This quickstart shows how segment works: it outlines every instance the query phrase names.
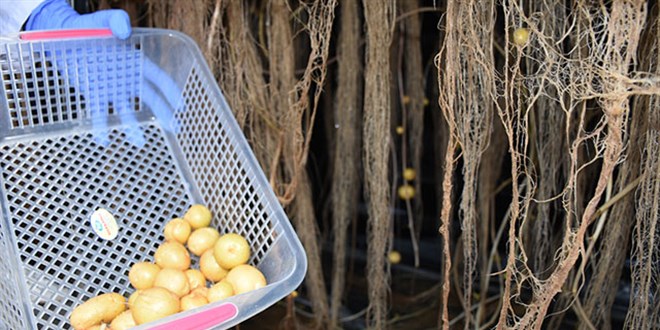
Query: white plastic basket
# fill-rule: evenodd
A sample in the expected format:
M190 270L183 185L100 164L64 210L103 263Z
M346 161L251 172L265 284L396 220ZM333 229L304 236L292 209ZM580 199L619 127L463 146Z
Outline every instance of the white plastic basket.
M135 29L131 37L124 41L111 37L89 37L28 41L15 38L0 38L0 73L2 77L0 106L0 329L69 329L68 317L75 306L101 293L116 292L127 296L134 291L128 281L128 272L133 262L150 260L162 240L163 226L173 217L181 216L192 203L206 204L214 214L212 225L223 233L236 232L246 237L252 248L251 262L264 273L269 283L266 287L139 327L169 329L178 319L177 329L228 328L258 313L287 295L301 283L307 266L304 250L269 185L195 43L185 35L174 31L151 29ZM145 93L159 86L146 86L145 69L147 63L153 63L176 85L177 95L158 94L162 99L175 100L170 118L145 99ZM120 230L113 240L101 239L90 226L90 216L98 208L106 208L116 219ZM235 308L235 313L211 325L215 312L229 305ZM124 100L130 111L116 111L108 107L108 98ZM134 144L129 133L137 129L144 138L144 145ZM97 137L108 138L102 144ZM97 72L105 72L99 80Z

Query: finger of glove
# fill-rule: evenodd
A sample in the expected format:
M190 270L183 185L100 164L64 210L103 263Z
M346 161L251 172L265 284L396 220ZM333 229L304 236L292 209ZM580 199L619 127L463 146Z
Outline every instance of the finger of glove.
M121 120L121 131L128 142L136 147L141 148L147 143L134 111L128 102L124 103L113 103L112 107ZM110 137L111 131L109 116L109 112L106 107L103 108L95 108L91 110L92 124L92 135L96 143L105 147L109 145L111 141Z
M174 116L174 111L168 104L156 91L151 85L150 83L144 83L142 87L142 101L149 107L164 129L175 134L178 134L180 130L180 124Z
M122 129L121 129L125 136L127 141L138 148L142 148L146 144L146 140L142 131L142 129L135 115L135 111L130 107L128 100L117 103L114 103L113 105L117 112L121 117L122 125Z
M169 108L176 109L180 106L181 94L182 96L181 90L172 78L157 65L147 58L145 56L142 63L143 75L146 81L152 83L157 89L166 99L169 104Z
M124 10L116 9L110 9L106 10L103 10L88 14L80 15L74 19L71 20L65 28L110 28L114 36L121 39L127 39L131 34L132 30L129 15Z

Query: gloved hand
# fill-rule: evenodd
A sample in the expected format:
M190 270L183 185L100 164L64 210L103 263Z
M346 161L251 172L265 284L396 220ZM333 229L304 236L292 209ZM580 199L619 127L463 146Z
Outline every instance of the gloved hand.
M92 28L111 28L113 35L121 39L127 39L131 33L131 28L130 19L128 15L125 11L116 9L105 10L83 15L78 14L65 0L46 0L33 10L25 25L26 31L39 30Z
M178 128L177 124L173 119L173 114L178 104L181 93L175 82L155 64L146 57L130 40L124 44L111 39L102 39L98 41L70 41L66 43L44 43L44 56L53 66L53 73L58 75L59 80L64 80L83 98L84 108L92 124L92 134L96 142L104 146L109 146L109 124L111 115L118 115L121 119L121 129L128 141L140 149L146 142L142 131L136 118L136 101L138 97L142 104L150 108L165 130L177 132ZM103 10L92 14L80 15L63 0L47 0L34 10L26 25L26 30L85 28L110 28L115 36L126 40L131 34L130 20L124 10Z

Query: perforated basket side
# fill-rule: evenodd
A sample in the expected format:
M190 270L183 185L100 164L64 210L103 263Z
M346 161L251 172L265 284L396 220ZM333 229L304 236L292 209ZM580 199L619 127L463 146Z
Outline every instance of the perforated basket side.
M73 307L101 293L115 292L127 295L132 292L127 275L133 262L149 260L162 240L163 228L167 220L182 214L189 205L191 197L181 177L179 169L160 128L146 123L141 126L147 142L142 149L130 143L122 129L109 129L107 133L110 143L107 147L97 144L92 134L71 132L56 137L0 144L0 168L11 216L10 221L19 251L19 256L34 318L39 329L55 329L68 328L68 317ZM89 216L99 207L106 209L116 217L119 229L117 238L108 242L98 237L89 224Z
M94 39L21 43L19 42L3 44L0 48L0 73L2 77L2 89L6 103L6 113L0 116L7 119L0 126L6 130L39 127L59 123L75 122L103 113L113 115L119 107L140 111L140 100L131 92L138 91L141 79L141 61L142 51L138 38L131 38L125 41L119 42L113 38Z
M12 263L13 257L9 255L10 251L9 240L8 236L3 232L7 225L3 223L3 217L0 213L0 330L9 329L27 329L25 313L21 305L21 301L18 290L18 283L16 283L18 278L16 265Z
M214 226L224 233L231 232L238 233L246 237L251 246L252 252L251 263L258 264L262 261L282 230L277 218L273 216L275 212L272 206L266 201L264 187L256 185L257 169L247 166L247 157L250 152L249 146L241 143L236 127L231 127L233 120L223 100L214 91L210 81L202 73L202 69L196 64L192 68L183 92L183 106L176 111L175 118L179 121L181 129L177 135L177 139L199 190L206 203L215 215Z

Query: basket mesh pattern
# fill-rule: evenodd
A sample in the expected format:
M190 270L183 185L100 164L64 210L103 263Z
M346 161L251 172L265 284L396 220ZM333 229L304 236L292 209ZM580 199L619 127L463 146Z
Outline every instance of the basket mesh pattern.
M106 147L97 145L91 134L77 134L0 146L0 163L14 232L18 245L35 318L39 329L52 329L68 328L68 315L73 307L98 294L108 292L129 293L128 271L135 261L150 259L163 238L161 234L166 221L184 213L192 199L182 183L178 168L160 129L152 125L142 125L147 144L141 150L128 142L122 130L108 130L110 145ZM105 241L96 236L89 224L90 214L99 207L105 208L116 217L119 227L119 235L113 241Z
M274 212L264 199L264 195L258 190L253 178L257 175L251 168L245 165L247 150L235 147L240 144L236 139L239 132L229 132L228 114L216 110L225 104L220 100L208 93L206 81L199 74L200 70L193 67L183 92L184 106L175 113L175 117L181 124L181 130L177 136L179 143L202 196L214 215L214 225L222 233L233 232L243 235L251 245L251 263L259 264L277 237L277 233L282 230L270 217Z
M72 121L91 117L97 111L111 114L128 109L138 111L140 102L135 91L139 91L141 75L141 47L136 38L131 42L118 43L111 39L78 41L22 43L6 44L0 59L0 66L9 115L9 128L33 127L52 123Z
M16 270L11 268L11 264L7 262L10 259L7 241L3 234L2 222L0 220L0 257L5 262L0 262L0 329L2 329L3 321L7 327L8 325L15 329L23 329L28 327L24 322L24 315L23 310L19 304L21 300L18 297L17 287L15 284Z

